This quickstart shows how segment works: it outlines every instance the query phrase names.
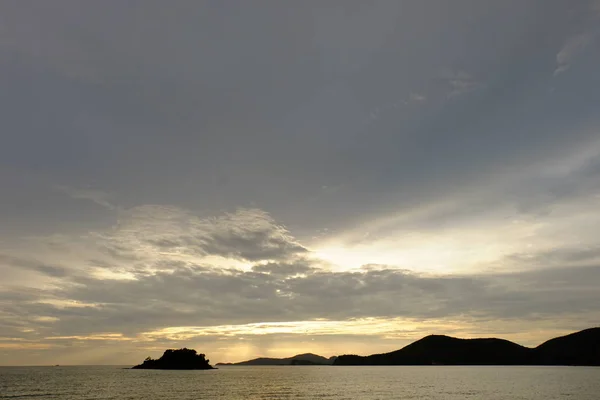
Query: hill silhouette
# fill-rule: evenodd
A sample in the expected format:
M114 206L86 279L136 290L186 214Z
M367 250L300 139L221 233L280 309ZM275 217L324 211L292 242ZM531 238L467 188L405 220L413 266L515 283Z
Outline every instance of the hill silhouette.
M543 343L534 349L536 360L543 365L579 365L600 366L600 327L588 329L561 337L554 338Z
M600 366L600 328L592 328L565 336L552 339L534 348L528 348L506 340L494 338L480 339L462 339L439 335L431 335L421 339L399 350L388 353L367 356L349 355L344 355L337 358L333 365L433 365L437 364L446 365L577 365Z
M209 363L209 360L205 358L205 354L199 354L193 349L181 348L183 349L167 349L159 359L146 358L142 364L132 367L132 369L148 369L193 370L199 370L214 369Z
M311 353L307 353L303 354L299 354L292 357L284 358L263 358L265 357L234 363L219 363L216 365L250 366L254 365L254 366L293 365L331 365L335 359L335 357L329 358L330 359Z

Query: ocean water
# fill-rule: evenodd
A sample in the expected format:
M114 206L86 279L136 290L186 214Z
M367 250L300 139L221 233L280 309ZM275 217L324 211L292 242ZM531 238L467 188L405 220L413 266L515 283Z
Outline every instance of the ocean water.
M206 371L177 371L133 370L107 366L76 366L70 367L0 367L0 399L72 400L113 399L117 400L216 399L440 399L448 400L471 399L549 400L553 399L600 400L600 368L574 367L495 367L430 366L414 367L330 367L326 366L228 367Z

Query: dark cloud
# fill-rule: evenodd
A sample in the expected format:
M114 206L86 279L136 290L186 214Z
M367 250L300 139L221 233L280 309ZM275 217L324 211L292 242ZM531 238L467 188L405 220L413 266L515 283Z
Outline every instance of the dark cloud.
M304 247L295 242L286 229L277 225L268 214L255 210L241 210L234 214L229 214L221 218L213 220L213 227L203 239L203 249L207 254L211 254L234 258L239 258L252 261L279 259L284 259L292 255L304 253L307 251Z
M518 253L507 256L503 261L522 268L526 267L536 269L542 268L570 266L582 266L591 265L600 259L600 248L596 246L592 247L584 247L580 248L561 248L540 252Z
M264 264L257 265L253 266L252 270L259 273L266 273L270 274L279 275L289 276L306 274L314 272L316 270L309 260L302 259L296 261L293 263L275 263L271 262Z
M59 266L49 265L43 262L37 261L34 259L27 259L21 258L0 254L0 265L7 265L16 267L22 269L37 272L52 277L59 278L64 277L68 274L68 270L64 268Z

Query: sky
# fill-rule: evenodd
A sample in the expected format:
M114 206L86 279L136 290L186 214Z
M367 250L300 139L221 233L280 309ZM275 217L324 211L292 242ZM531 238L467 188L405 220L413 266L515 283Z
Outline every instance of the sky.
M192 347L214 362L233 362L260 356L283 357L308 351L327 356L351 353L364 355L395 350L430 333L466 337L502 337L532 347L554 336L600 325L600 2L596 0L441 0L173 1L143 0L67 1L6 0L0 3L0 365L107 364L131 365L171 348Z

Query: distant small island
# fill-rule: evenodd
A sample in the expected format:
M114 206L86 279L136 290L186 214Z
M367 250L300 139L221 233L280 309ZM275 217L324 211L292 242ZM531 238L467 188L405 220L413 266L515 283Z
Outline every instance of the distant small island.
M217 366L221 365L234 366L271 366L294 365L332 365L336 358L334 357L327 358L311 353L307 353L303 354L299 354L292 357L284 358L265 358L263 357L236 363L218 363Z
M209 360L205 358L205 354L199 354L193 349L181 348L183 349L167 349L159 359L146 358L142 364L132 367L132 369L152 369L175 370L202 370L215 369L209 364Z

